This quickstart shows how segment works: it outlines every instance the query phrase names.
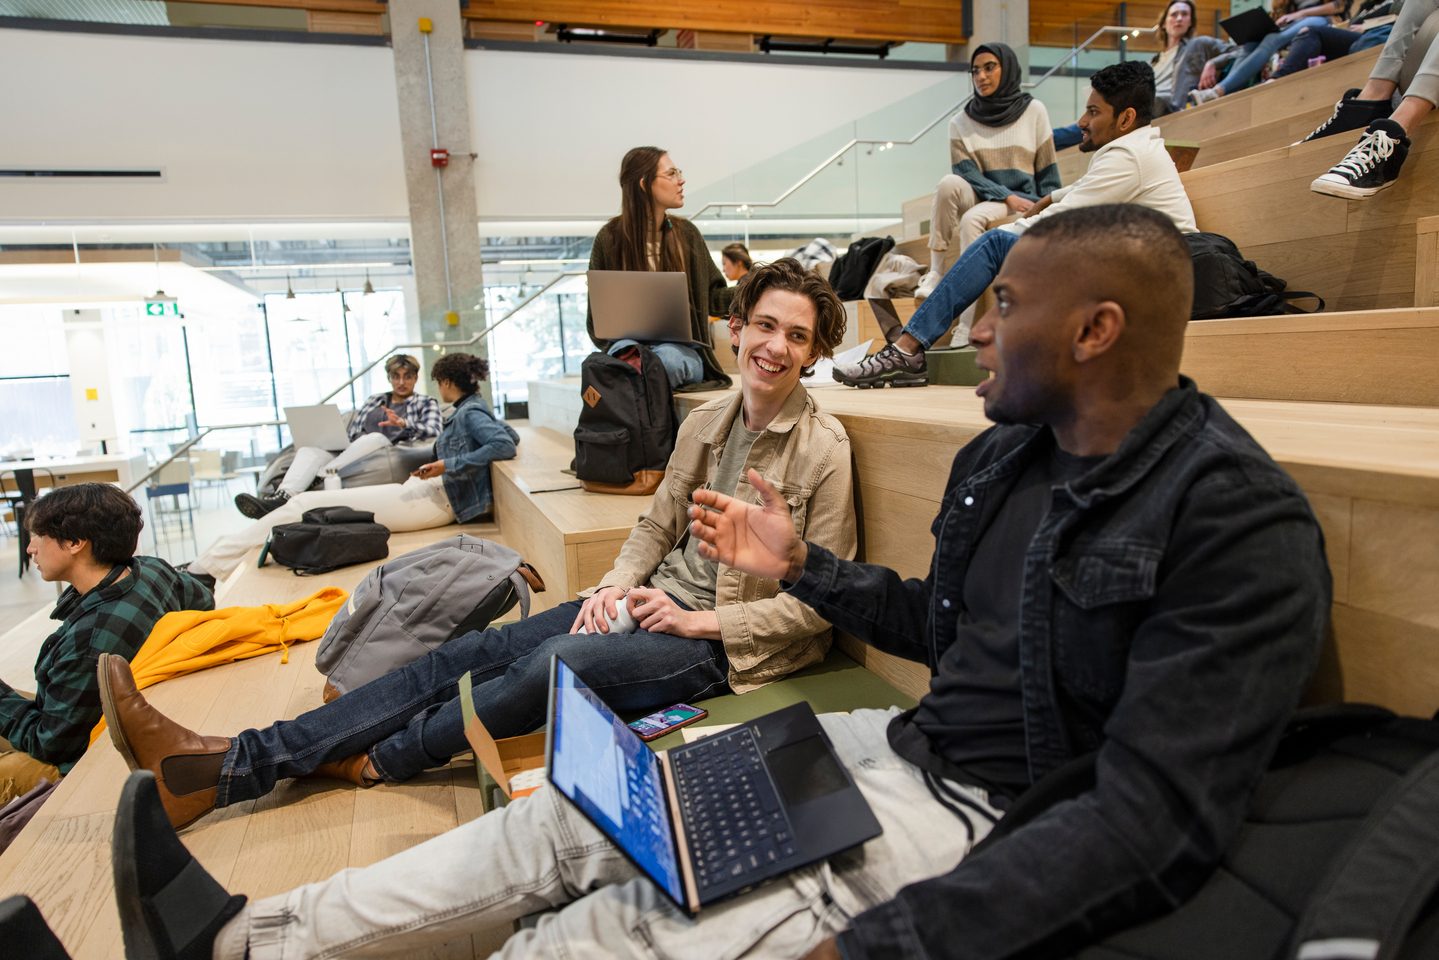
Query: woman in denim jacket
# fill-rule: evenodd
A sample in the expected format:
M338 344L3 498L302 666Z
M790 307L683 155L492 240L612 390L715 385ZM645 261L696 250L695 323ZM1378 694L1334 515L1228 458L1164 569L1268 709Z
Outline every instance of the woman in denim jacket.
M420 467L405 484L386 484L338 490L318 490L300 494L237 533L221 537L189 565L190 572L223 578L235 569L248 551L264 543L274 525L299 521L305 511L323 506L342 505L375 513L375 520L397 533L483 519L493 510L489 463L515 457L519 437L511 427L497 420L477 392L479 384L487 378L488 362L472 355L452 352L436 360L431 372L442 401L454 407L436 442L436 459Z

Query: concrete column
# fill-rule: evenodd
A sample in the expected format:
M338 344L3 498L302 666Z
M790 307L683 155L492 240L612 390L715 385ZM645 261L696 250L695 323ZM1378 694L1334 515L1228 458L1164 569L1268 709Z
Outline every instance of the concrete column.
M994 41L1003 42L1015 50L1021 64L1028 70L1029 58L1029 0L967 0L966 16L969 24L969 42L963 46L951 45L946 48L947 60L970 61L974 49L984 43Z
M423 340L463 340L485 327L479 234L460 6L452 0L390 0L389 11L409 209L420 332ZM431 147L437 144L451 153L448 166L436 169L431 162ZM426 36L420 29L420 18L430 20L427 67ZM468 349L481 356L489 354L484 341ZM435 354L430 353L421 360L428 366ZM433 86L434 110L432 115L430 95Z

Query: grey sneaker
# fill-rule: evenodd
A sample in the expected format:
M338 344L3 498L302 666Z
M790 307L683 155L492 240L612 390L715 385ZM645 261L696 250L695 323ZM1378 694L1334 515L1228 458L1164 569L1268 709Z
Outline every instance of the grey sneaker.
M1189 102L1195 106L1200 106L1219 99L1220 95L1218 87L1213 87L1205 89L1195 88L1189 92L1188 97Z
M926 359L923 351L907 356L891 343L875 354L856 363L834 366L833 379L845 385L862 388L882 387L887 384L898 387L924 386L928 383Z

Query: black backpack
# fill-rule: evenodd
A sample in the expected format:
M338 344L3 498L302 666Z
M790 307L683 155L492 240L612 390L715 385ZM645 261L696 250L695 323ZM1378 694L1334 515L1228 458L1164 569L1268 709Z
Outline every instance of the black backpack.
M1219 234L1199 232L1185 235L1194 267L1194 297L1191 320L1200 320L1309 312L1294 306L1291 300L1314 299L1318 304L1314 312L1323 311L1326 302L1316 294L1305 291L1286 291L1287 282L1259 268L1253 261L1245 259L1231 240Z
M1078 952L1078 960L1401 960L1439 957L1439 721L1399 717L1380 707L1346 704L1302 710L1286 729L1268 771L1260 781L1242 826L1219 866L1191 898L1169 913L1106 938ZM1018 801L983 843L996 842L1058 801L1078 795L1093 784L1092 756L1088 764L1076 762L1041 781Z
M324 573L349 565L383 559L388 556L389 529L374 521L374 513L341 506L328 506L305 511L300 522L275 525L260 556L261 567L269 558L301 575Z
M891 236L862 238L851 243L846 253L837 258L832 265L829 276L830 285L840 300L844 301L861 299L870 278L885 254L895 246L895 242Z
M592 492L643 495L653 494L659 485L673 448L678 425L667 374L658 356L642 345L637 345L640 367L601 351L590 354L583 362L581 372L582 407L575 433L575 470L585 489Z

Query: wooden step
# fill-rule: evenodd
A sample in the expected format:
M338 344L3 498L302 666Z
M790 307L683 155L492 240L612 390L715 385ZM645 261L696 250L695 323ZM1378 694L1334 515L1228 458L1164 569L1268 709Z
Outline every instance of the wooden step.
M1439 307L1439 216L1420 218L1416 223L1417 238L1415 283L1416 287L1416 307Z
M1385 310L1201 321L1189 324L1181 369L1209 394L1240 398L1439 407L1439 379L1434 376L1439 357L1439 308Z
M1418 220L1439 215L1439 114L1431 114L1414 134L1404 170L1393 186L1364 201L1348 201L1311 193L1310 182L1340 160L1359 137L1337 136L1190 170L1182 176L1200 228L1229 236L1247 257L1288 283L1290 289L1314 291L1325 297L1331 312L1410 307L1416 303L1416 232Z
M583 490L577 477L565 472L574 456L573 435L523 425L518 428L522 439L516 459L492 463L492 479L496 509L508 544L535 566L547 584L547 591L534 597L531 610L543 611L575 598L580 590L593 586L610 570L619 549L650 502L650 497L590 493Z
M1203 145L1213 138L1248 129L1254 126L1322 109L1326 116L1345 90L1352 87L1362 87L1379 55L1378 47L1322 64L1315 68L1228 95L1210 103L1158 118L1154 122L1163 132L1165 137L1196 141Z

